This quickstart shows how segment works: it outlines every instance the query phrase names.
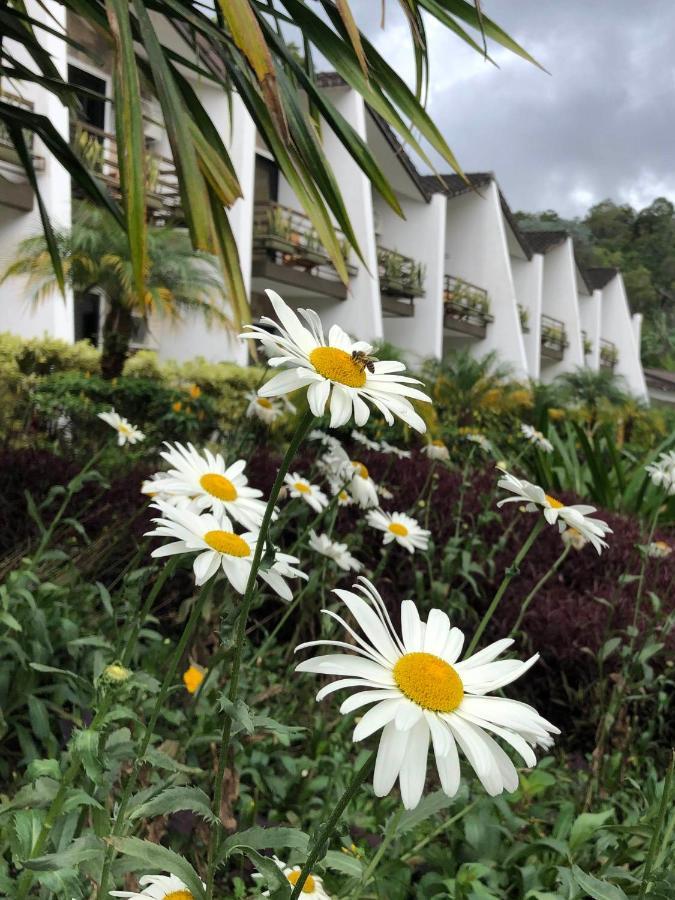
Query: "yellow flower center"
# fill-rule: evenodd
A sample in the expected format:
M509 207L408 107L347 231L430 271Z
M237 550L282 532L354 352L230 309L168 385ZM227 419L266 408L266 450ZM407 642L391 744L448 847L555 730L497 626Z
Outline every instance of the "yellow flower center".
M234 533L221 530L210 530L204 536L205 542L213 549L220 553L237 557L246 557L250 555L251 549L248 543L242 538Z
M349 499L349 496L347 492L348 491L342 490L339 493L338 498L340 501L345 502Z
M311 487L303 482L297 481L299 482L295 482L293 486L296 491L303 494L307 494L311 493Z
M193 895L190 891L186 890L179 890L177 891L173 891L169 893L164 895L164 900L194 900Z
M546 500L550 506L555 509L559 509L564 507L563 503L550 495L546 494L545 497Z
M304 893L310 893L314 892L316 885L312 874L308 875L301 892ZM300 871L292 871L287 876L288 880L294 887L299 880L301 873Z
M444 441L437 439L431 441L432 446L439 447L445 447Z
M402 524L397 522L393 522L388 525L388 530L392 533L397 536L404 537L408 536L409 532L408 528Z
M132 430L130 426L124 423L120 423L118 426L118 431L123 434L128 436L132 434Z
M661 550L670 550L669 546L666 542L662 541L658 541L656 542L655 543L655 547L659 548Z
M448 713L453 711L461 704L464 694L463 684L460 677L454 668L438 656L423 652L414 652L403 655L393 667L393 675L398 686L406 697L425 709L436 712Z
M200 485L205 491L218 499L228 502L235 501L238 496L236 488L231 481L222 475L214 473L208 473L200 478Z
M178 412L182 409L182 405L181 401L177 401L172 404L172 407L173 411Z
M331 347L318 347L309 354L309 361L318 373L329 380L354 388L362 388L366 382L366 373L364 368L356 362L350 354L343 350Z
M194 665L191 665L183 674L183 680L186 688L190 694L194 694L197 691L204 679L205 674L205 670Z
M272 405L271 401L266 398L259 397L256 401L259 406L265 409L271 409Z
M369 477L369 473L367 467L362 463L358 461L351 461L352 465L356 471L356 474L363 479L367 479Z

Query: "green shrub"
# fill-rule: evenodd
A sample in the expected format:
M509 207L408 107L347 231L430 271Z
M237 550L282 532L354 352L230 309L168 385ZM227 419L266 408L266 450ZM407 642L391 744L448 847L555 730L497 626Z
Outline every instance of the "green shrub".
M62 340L46 336L40 338L24 339L10 333L0 333L0 372L15 365L19 373L26 375L44 375L56 372L67 372L71 371L95 373L99 371L100 352L87 341L81 341L71 344Z

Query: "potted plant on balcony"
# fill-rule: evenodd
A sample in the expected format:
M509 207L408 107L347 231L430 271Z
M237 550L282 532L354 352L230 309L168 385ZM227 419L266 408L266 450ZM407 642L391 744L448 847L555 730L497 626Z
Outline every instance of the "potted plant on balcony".
M601 345L600 352L600 360L602 365L608 368L614 368L618 361L618 348L612 343L606 343Z
M590 338L584 335L583 338L583 348L584 356L588 356L592 354L593 350L593 344Z
M530 312L528 308L521 304L518 304L518 310L521 328L522 332L529 333L530 329L529 324Z

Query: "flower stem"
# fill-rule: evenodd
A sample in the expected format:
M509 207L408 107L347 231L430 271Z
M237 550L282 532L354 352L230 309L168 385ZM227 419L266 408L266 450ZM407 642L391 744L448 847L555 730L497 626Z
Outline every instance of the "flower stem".
M165 676L158 694L149 720L144 730L134 767L126 782L120 802L111 835L116 837L122 834L127 806L138 781L139 773L149 746L154 730L179 663L199 621L206 600L212 590L214 579L211 579L201 590L193 606L178 643L170 659ZM107 896L107 884L113 859L114 849L109 845L106 851L98 892L99 900Z
M557 559L547 571L539 580L530 592L522 605L516 621L511 630L512 635L517 631L529 607L533 600L547 581L553 576L569 553L571 548L571 544L567 544Z
M308 410L298 424L281 464L271 491L257 540L248 580L238 619L228 694L228 698L232 704L237 698L242 657L248 616L255 591L256 579L278 495L286 475L298 449L314 422L314 415ZM214 813L219 820L223 788L223 781L231 739L232 717L230 713L225 712L214 791L213 808ZM209 844L206 900L212 900L216 859L220 835L218 828L212 828Z
M546 520L540 515L525 542L516 556L512 564L506 571L503 579L490 605L486 611L467 649L466 656L471 655L477 645L499 604L512 579L518 572L519 565L528 553L539 534L545 526Z
M330 815L320 831L309 851L307 859L290 896L290 900L297 900L308 877L313 867L319 858L323 856L326 846L332 835L344 811L374 767L377 754L376 750L371 752L361 767L354 775L349 785L332 810Z

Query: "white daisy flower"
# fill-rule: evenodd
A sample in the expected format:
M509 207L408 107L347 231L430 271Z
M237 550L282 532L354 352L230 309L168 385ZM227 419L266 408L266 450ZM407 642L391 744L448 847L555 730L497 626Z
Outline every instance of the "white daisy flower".
M411 451L402 449L383 440L380 445L381 452L394 455L400 459L406 459L411 458Z
M281 407L276 401L263 397L258 396L256 392L248 392L246 395L249 401L246 412L247 418L257 418L265 424L270 425L283 414Z
M345 571L353 571L358 573L362 567L360 563L349 552L346 544L333 541L325 534L318 535L311 529L310 534L309 544L312 549L334 561L339 567Z
M450 457L449 450L443 441L439 439L434 439L424 446L421 452L425 453L430 459L434 460L447 461Z
M645 467L647 472L650 476L652 483L657 487L662 488L669 495L675 495L675 451L671 451L660 454L657 460Z
M118 437L118 446L122 446L128 443L132 445L138 442L143 441L145 437L144 433L131 424L127 419L121 416L113 408L108 412L98 413L98 417L117 431Z
M491 453L493 449L491 442L482 434L478 432L470 432L463 435L464 439L476 444L487 453Z
M664 541L651 542L647 547L647 556L654 558L666 558L672 553L672 547Z
M370 476L367 467L361 462L354 460L350 461L353 470L351 479L346 487L354 499L361 508L366 509L377 506L379 502L378 495L378 487Z
M412 554L417 550L427 550L430 532L420 527L415 519L403 513L396 512L392 513L387 513L378 508L367 513L367 523L373 527L384 532L383 544L388 544L395 541Z
M197 514L188 509L179 509L159 501L157 505L163 517L152 519L158 527L145 535L173 538L173 542L155 549L151 555L155 558L184 553L197 553L193 567L197 586L205 584L221 567L232 587L242 595L245 591L258 538L258 532L249 532L239 535L234 532L230 521L224 513L218 516L211 513ZM293 594L283 578L300 578L307 579L307 575L294 567L299 559L274 550L272 565L265 567L261 566L257 574L284 599L290 601Z
M382 485L378 485L377 490L380 498L388 500L393 499L394 495L389 489Z
M323 880L318 876L309 874L306 879L301 892L304 900L331 900L330 895L325 890L323 886ZM274 855L273 860L278 867L283 873L293 887L299 880L302 871L300 866L288 866ZM251 878L258 880L262 877L259 873L254 873ZM264 891L262 896L270 896L270 891Z
M553 452L553 445L540 431L527 424L523 423L520 427L522 433L529 442L537 447L541 450L547 453Z
M351 430L351 438L358 443L373 451L380 451L382 446L379 442L371 440L367 435L356 429Z
M309 432L308 437L311 440L316 440L318 441L330 449L341 448L341 443L337 438L319 429L314 429Z
M329 478L329 483L332 494L338 497L337 503L339 507L345 507L350 506L355 502L344 486L343 482Z
M380 411L389 425L393 424L395 415L420 432L427 430L424 421L414 409L409 398L430 403L430 398L412 385L421 384L418 380L402 375L406 365L396 361L368 361L373 349L367 342L353 342L337 324L331 327L326 340L320 318L314 310L298 310L308 325L303 325L298 317L274 291L266 290L281 324L267 317L261 319L262 326L277 328L278 335L266 331L264 327L248 326L249 331L240 337L260 340L267 351L275 354L268 360L271 367L283 366L286 370L276 375L258 390L259 396L272 397L306 387L309 407L315 416L322 416L330 398L331 429L346 424L353 417L357 426L365 425L370 413L367 400Z
M248 487L248 480L244 474L246 463L242 458L227 467L221 453L215 454L205 448L201 453L192 445L172 444L165 442L167 449L160 454L171 468L152 483L152 492L158 491L176 498L188 498L190 509L199 512L208 509L215 514L225 513L250 531L260 527L267 504L260 499L262 491Z
M313 509L319 513L328 506L328 499L326 495L318 486L313 484L296 472L286 474L284 481L291 497L296 498L300 497Z
M193 900L193 895L179 878L173 875L144 875L139 880L140 886L147 885L141 892L117 891L110 891L110 896L122 898L128 898L128 900Z
M580 504L567 506L559 500L548 494L539 486L524 480L519 479L502 469L503 477L498 481L498 486L516 495L497 502L498 508L509 502L526 502L525 510L529 512L536 511L541 508L547 522L552 525L557 523L561 532L568 527L574 528L585 538L592 543L598 553L608 544L603 540L605 534L612 533L612 529L602 520L591 518L588 514L596 511L595 507Z
M323 645L347 650L302 661L296 671L339 677L317 693L317 701L342 688L357 688L357 692L344 701L339 712L346 714L374 703L357 723L352 739L359 742L382 729L372 785L377 796L387 796L398 778L405 809L417 807L424 789L430 738L442 789L449 796L454 796L460 785L459 746L486 790L491 796L518 789L519 778L513 762L489 734L499 736L522 757L526 766L535 766L536 760L532 747L550 748L558 729L539 715L531 706L517 701L488 695L520 677L538 660L538 653L526 661L497 659L514 641L510 639L500 640L459 662L465 637L442 610L432 609L425 624L412 600L401 602L401 636L397 635L380 594L367 579L360 577L354 591L335 590L358 624L363 637L333 611L323 611L344 626L354 644L340 641L320 640L301 644L297 649Z

